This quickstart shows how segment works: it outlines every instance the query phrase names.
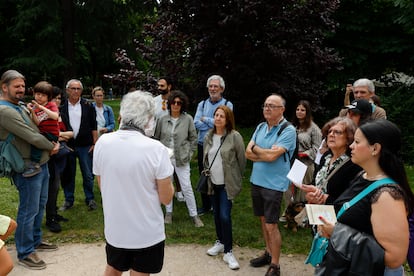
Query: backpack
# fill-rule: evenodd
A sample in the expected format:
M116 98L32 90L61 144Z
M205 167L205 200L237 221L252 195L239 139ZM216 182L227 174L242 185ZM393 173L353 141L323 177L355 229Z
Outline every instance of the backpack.
M209 99L205 99L207 100L204 100L202 106L202 107L204 111L205 102ZM227 104L228 100L226 98L224 105L227 106Z
M10 132L5 141L0 141L0 177L4 177L11 178L15 172L20 173L24 171L24 165L25 167L24 161L21 155L14 145L11 142L14 137L15 136ZM14 106L6 101L0 101L0 105L5 105L13 108L18 109L18 107ZM21 112L20 110L17 111Z
M295 160L298 156L299 145L297 133L296 131L296 145L292 155L291 157L288 150L284 153L283 158L284 156L284 160L286 163L288 159L290 163L290 166L292 166ZM284 129L291 124L290 122L286 121L286 122L282 124L278 132L277 133L278 136L280 136Z

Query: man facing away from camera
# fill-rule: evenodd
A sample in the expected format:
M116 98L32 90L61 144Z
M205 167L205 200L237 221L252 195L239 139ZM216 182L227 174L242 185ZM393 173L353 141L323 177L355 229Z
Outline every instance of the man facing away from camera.
M95 146L93 160L93 171L97 178L101 192L104 215L104 230L106 241L107 266L104 275L121 275L123 271L131 270L131 275L147 275L160 272L164 261L165 233L164 218L161 204L167 205L172 199L174 191L171 181L173 169L167 148L157 140L151 138L154 133L154 101L151 94L139 91L135 91L127 94L123 97L120 108L121 122L119 130L100 137Z

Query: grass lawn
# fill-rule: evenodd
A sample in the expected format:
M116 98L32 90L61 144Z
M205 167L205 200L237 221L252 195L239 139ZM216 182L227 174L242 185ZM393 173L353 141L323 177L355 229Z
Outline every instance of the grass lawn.
M94 211L88 211L84 201L81 173L78 168L76 180L75 203L72 209L59 213L71 221L62 223L63 232L57 234L51 233L44 227L44 236L47 241L60 243L75 242L86 243L104 241L103 228L103 214L101 208ZM264 247L258 218L254 217L251 205L249 180L252 164L248 162L243 183L242 193L235 199L232 212L234 246L260 248ZM215 234L213 216L208 214L201 217L206 227L201 228L195 228L189 216L185 203L175 201L172 225L166 225L167 243L185 243L214 244ZM280 224L283 242L281 251L286 254L292 254L297 253L306 254L310 247L312 238L309 229L301 229L296 233L286 229ZM9 179L0 179L0 213L15 218L18 206L18 193L14 186L11 187ZM196 184L198 177L196 156L195 154L191 163L193 188ZM249 140L254 129L249 127L239 130L246 141ZM119 111L119 100L105 102L112 106L117 118ZM414 183L414 170L411 166L407 166L410 183ZM95 198L100 208L101 206L101 195L96 185L95 187ZM64 201L63 193L61 189L58 199L58 207L62 205ZM200 204L200 194L196 192L196 200Z

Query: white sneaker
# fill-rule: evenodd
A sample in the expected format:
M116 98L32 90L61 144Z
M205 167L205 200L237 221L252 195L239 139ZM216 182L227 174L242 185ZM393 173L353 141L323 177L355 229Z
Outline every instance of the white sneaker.
M176 192L175 195L178 201L180 202L184 202L185 200L185 199L182 192L180 191L181 192Z
M228 264L229 268L233 270L239 269L240 268L239 264L236 259L232 252L232 251L227 252L229 253L225 253L225 255L223 257L223 261Z
M219 241L217 239L214 245L214 246L207 250L207 254L211 256L215 256L219 254L220 253L224 252L224 245Z

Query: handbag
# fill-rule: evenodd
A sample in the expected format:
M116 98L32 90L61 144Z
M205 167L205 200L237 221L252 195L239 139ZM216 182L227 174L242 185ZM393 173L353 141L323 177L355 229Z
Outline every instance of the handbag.
M208 192L208 180L210 176L210 170L223 143L226 137L225 135L223 139L221 142L219 147L216 152L214 157L208 169L204 169L201 173L197 184L196 190L199 192L207 194Z
M196 190L199 192L203 193L207 193L208 191L208 186L209 170L207 169L201 172L197 185Z
M329 240L326 238L319 235L317 232L314 237L310 251L305 261L305 264L310 264L315 267L319 265L322 261L327 251ZM385 179L377 180L367 187L351 200L347 202L345 202L339 211L337 215L337 219L348 209L357 202L375 189L385 184L395 184L395 181L390 178L383 178Z

